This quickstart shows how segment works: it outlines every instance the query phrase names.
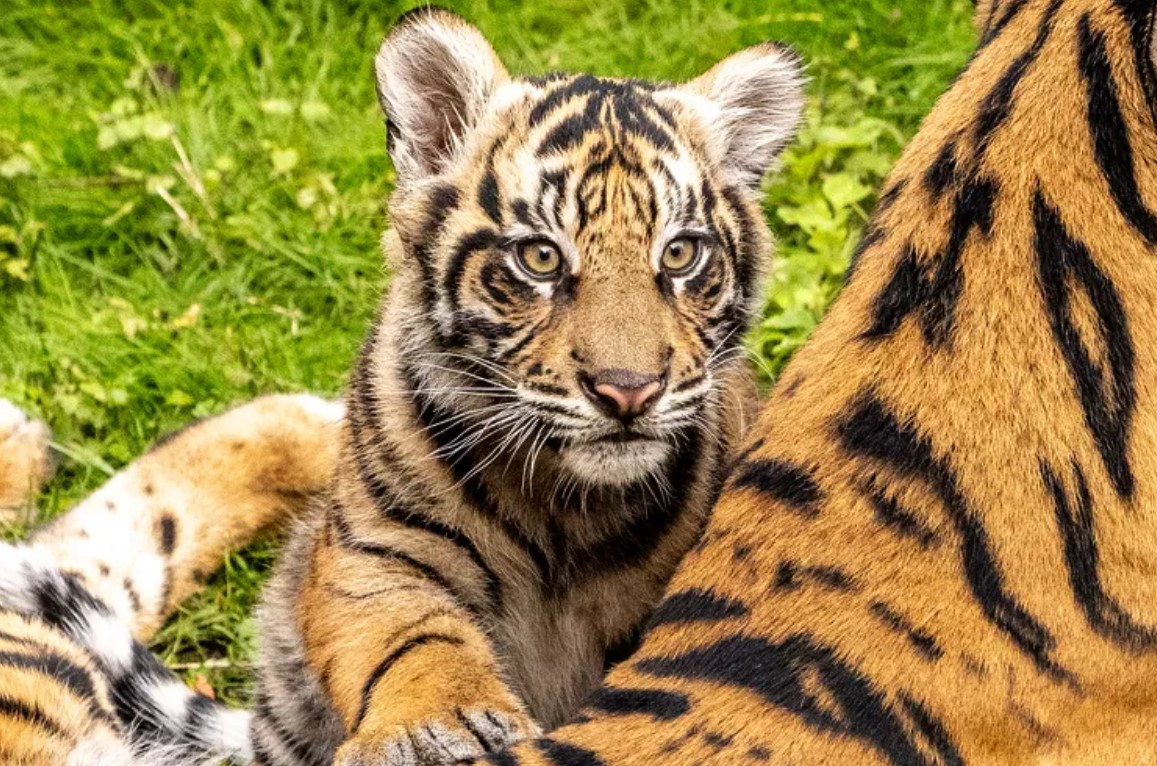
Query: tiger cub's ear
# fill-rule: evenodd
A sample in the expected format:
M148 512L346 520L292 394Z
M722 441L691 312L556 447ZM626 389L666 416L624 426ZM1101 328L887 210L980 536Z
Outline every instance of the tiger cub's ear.
M772 43L764 43L738 52L721 61L701 76L683 85L678 89L697 96L693 102L707 122L724 168L736 183L757 186L776 158L795 134L802 114L804 77L800 58L787 47Z
M468 134L483 115L489 98L508 77L505 69L481 32L456 14L437 8L422 8L405 14L383 42L375 61L377 87L381 106L387 117L388 148L402 185L444 170Z

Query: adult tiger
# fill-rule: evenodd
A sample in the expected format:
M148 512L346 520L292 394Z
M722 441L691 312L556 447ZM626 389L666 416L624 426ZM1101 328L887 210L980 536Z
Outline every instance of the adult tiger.
M1157 141L1153 3L1124 0L992 0L977 4L980 45L968 66L933 110L891 174L843 293L777 385L697 549L683 562L636 655L613 671L578 723L489 759L504 766L625 766L661 764L1067 764L1151 763L1157 760Z
M290 514L328 483L337 454L336 424L342 408L310 396L270 396L192 426L163 441L74 508L19 545L0 544L0 763L4 766L169 766L215 762L227 757L246 763L251 756L248 713L227 708L189 689L142 645L184 598L200 588L228 551L246 543L255 533ZM0 492L11 520L48 475L48 429L0 399Z

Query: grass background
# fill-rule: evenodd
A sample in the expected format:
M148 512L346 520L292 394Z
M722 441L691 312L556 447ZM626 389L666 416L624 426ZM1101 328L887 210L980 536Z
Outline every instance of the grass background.
M376 246L392 176L372 84L371 57L387 28L412 3L239 0L49 2L6 0L0 10L0 393L51 422L64 468L40 502L43 516L53 515L96 487L161 434L257 394L274 391L339 392L371 312L389 280ZM749 340L765 376L773 378L833 298L877 188L903 143L964 61L974 44L968 0L561 0L551 1L445 2L480 26L515 73L561 69L678 80L692 77L729 52L768 38L789 42L809 61L811 97L806 127L767 190L767 217L780 239L780 258L763 321ZM254 626L247 615L276 548L270 542L229 558L222 573L161 632L155 647L167 661L232 701L245 702Z

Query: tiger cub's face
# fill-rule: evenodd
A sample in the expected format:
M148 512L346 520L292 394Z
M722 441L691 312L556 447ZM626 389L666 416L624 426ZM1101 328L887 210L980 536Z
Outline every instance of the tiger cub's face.
M483 408L464 394L493 393L491 420L515 439L543 442L565 468L588 482L616 484L639 480L663 465L679 435L702 421L724 365L735 362L758 297L771 242L755 195L762 175L794 132L801 106L801 81L795 56L771 44L736 53L693 82L676 86L588 76L554 75L536 79L511 78L479 31L450 13L426 10L405 16L386 41L377 60L379 93L389 121L389 143L399 179L390 210L403 259L399 271L413 274L423 306L412 340L415 377L427 391L443 391L447 410Z

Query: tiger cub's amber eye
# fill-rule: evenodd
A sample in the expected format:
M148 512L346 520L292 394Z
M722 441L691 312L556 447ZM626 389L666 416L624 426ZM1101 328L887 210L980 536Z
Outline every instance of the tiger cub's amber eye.
M678 276L691 271L699 260L701 247L699 241L690 237L679 237L667 244L662 257L662 268L671 275Z
M538 240L521 243L517 246L516 255L520 266L531 276L538 279L544 279L556 277L562 266L562 257L557 247L549 242Z

